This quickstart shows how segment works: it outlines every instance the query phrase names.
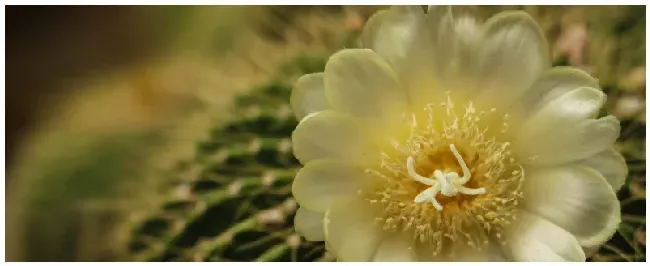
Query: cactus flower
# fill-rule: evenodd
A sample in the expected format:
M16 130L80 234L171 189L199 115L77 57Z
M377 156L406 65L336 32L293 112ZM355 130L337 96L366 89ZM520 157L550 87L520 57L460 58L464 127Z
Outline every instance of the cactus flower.
M539 26L525 12L511 11L498 14L481 23L475 17L444 6L429 7L426 12L419 6L401 6L378 12L367 22L361 35L362 48L341 50L330 57L323 73L308 74L298 80L291 96L291 107L300 121L292 135L293 153L303 166L295 178L292 189L299 206L295 219L296 231L310 241L324 241L328 251L342 261L582 261L612 237L620 221L620 205L615 194L625 182L627 167L623 158L612 146L620 134L620 122L613 116L598 116L606 97L593 77L578 69L567 67L551 67L548 44Z

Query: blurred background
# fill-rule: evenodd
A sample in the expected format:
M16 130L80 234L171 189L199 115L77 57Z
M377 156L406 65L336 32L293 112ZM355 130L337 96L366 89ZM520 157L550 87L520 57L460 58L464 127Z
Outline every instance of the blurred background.
M328 56L339 49L359 46L356 39L368 17L383 6L6 6L6 18L6 228L6 255L8 261L333 261L322 243L310 243L296 235L292 224L297 204L291 197L291 179L300 166L291 153L290 135L296 123L288 104L292 84L303 74L322 71ZM555 65L570 65L582 68L598 78L609 99L603 111L616 115L622 122L622 132L616 148L623 153L631 172L626 185L619 193L624 220L615 236L590 261L645 261L646 222L645 203L645 163L646 15L644 6L464 6L485 18L502 10L523 9L541 24L552 46Z

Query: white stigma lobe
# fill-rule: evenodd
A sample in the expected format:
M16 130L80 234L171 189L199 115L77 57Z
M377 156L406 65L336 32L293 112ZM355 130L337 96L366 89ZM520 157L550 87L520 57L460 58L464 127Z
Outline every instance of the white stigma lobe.
M416 172L414 166L414 159L411 155L407 160L407 169L408 173L414 180L430 187L420 193L414 198L414 202L418 203L430 201L434 207L440 212L443 208L440 203L436 200L435 196L439 193L445 196L450 197L457 195L459 193L469 195L477 195L486 193L485 188L468 188L463 185L469 181L471 177L470 171L462 157L453 144L451 144L450 148L461 167L463 175L462 177L455 172L443 172L440 170L435 170L433 173L432 178L423 177Z

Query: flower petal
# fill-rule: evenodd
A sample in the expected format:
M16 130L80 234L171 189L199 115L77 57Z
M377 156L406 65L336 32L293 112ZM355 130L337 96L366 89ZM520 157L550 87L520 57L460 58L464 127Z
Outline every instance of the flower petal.
M621 188L625 183L628 173L628 168L625 160L620 153L613 149L608 149L578 162L583 165L589 166L599 172L607 181L615 192L621 189Z
M581 245L586 246L603 244L614 234L620 222L620 204L613 190L603 177L596 171L588 167L576 164L562 166L527 169L527 176L525 180L523 191L524 195L524 209L539 215L574 235Z
M506 261L501 246L495 243L489 243L485 245L482 245L480 251L463 242L457 241L449 244L453 244L450 250L443 250L438 254L434 256L435 247L429 244L417 243L416 250L418 261L443 262L447 261L464 262L489 262Z
M370 177L364 173L364 169L340 161L328 159L321 159L310 162L298 172L292 186L293 195L301 205L311 210L321 212L325 212L333 202L342 197L347 197L356 195L360 189L364 188L369 183Z
M529 118L520 128L514 147L517 154L526 164L545 165L561 163L586 158L610 147L620 134L620 125L618 120L612 116L596 119L592 119L607 98L601 91L593 88L580 88L571 91L550 102Z
M447 257L440 253L433 253L437 250L434 246L427 243L416 243L416 247L415 251L417 256L417 260L420 262L439 262L450 261Z
M396 121L403 113L407 105L406 93L401 87L391 67L378 55L369 49L345 49L332 55L325 67L325 75L324 79L327 98L333 109L354 116L384 123L390 121Z
M306 74L299 78L295 85L295 87L292 91L290 99L290 104L297 119L300 120L309 114L329 109L331 108L325 95L324 83L323 79L325 75L322 73L314 73L310 74Z
M495 243L489 243L486 245L482 246L480 250L470 246L465 243L458 242L454 244L452 261L467 262L501 262L506 261L500 246Z
M334 203L326 213L325 217L325 229L326 243L329 251L333 253L340 261L367 261L371 260L383 236L381 227L376 223L375 217L381 212L366 200L359 197L355 197L349 199L341 200Z
M589 258L595 255L601 248L606 242L602 243L598 243L586 244L588 245L583 244L582 246L587 258ZM618 212L610 214L613 216L617 216L621 214L617 213L621 211L619 210L621 209L614 209L613 212Z
M524 93L543 71L551 66L548 44L543 32L534 20L526 13L522 11L505 11L490 18L484 25L484 35L481 45L480 55L478 59L479 69L478 71L482 89L477 99L496 102L508 105Z
M294 224L296 232L305 237L309 241L324 241L324 232L323 225L324 213L320 212L314 212L304 208L299 207L294 218Z
M604 243L599 243L583 244L582 246L587 258L589 258L595 255L601 248L607 242L602 242ZM613 217L620 216L619 211L620 213L620 209L613 209L613 214L612 212L611 217Z
M378 262L414 262L418 260L414 251L412 238L407 235L403 234L392 234L392 235L385 237L381 242L373 258L373 261Z
M473 78L476 73L477 67L478 45L482 34L477 20L474 14L467 12L461 12L459 8L453 8L449 6L430 6L427 18L427 36L432 46L436 72L440 78L444 78L448 85L458 85L452 82L455 82L469 78Z
M372 152L374 147L370 139L366 137L362 130L354 119L346 115L331 110L327 110L312 114L304 118L298 125L292 134L292 141L294 153L296 157L303 165L312 160L327 158L336 158L348 161L361 162L378 153Z
M601 247L601 245L596 245L598 246L583 247L583 250L586 256L586 258L590 258L594 255L600 251Z
M551 261L560 262L564 261L579 262L584 262L586 259L581 247L577 240L570 233L541 217L528 213L524 211L520 211L515 221L505 230L506 244L504 251L515 261Z
M601 90L597 80L584 71L573 67L559 66L546 71L535 81L529 90L527 90L521 101L521 106L530 112L536 110L545 106L552 101L573 90L585 87Z
M390 9L377 12L368 20L360 37L363 47L371 49L385 59L389 64L395 68L404 60L413 40L417 37L418 24L425 18L423 10L420 6L392 6Z
M407 56L407 62L402 68L397 70L400 80L409 93L409 97L412 106L419 108L433 102L444 101L446 97L445 93L450 90L467 96L477 86L471 86L476 83L475 74L477 67L476 59L478 41L481 35L476 19L469 13L454 12L450 6L430 6L425 19L421 24L418 38L414 40L410 51Z
M411 73L420 75L411 76L409 79L413 79L413 77L425 77L435 75L437 70L441 70L442 66L450 61L449 49L452 49L448 45L451 41L442 37L452 38L456 37L453 27L453 19L451 6L430 6L425 18L418 26L418 37L414 40L410 51L408 51L408 59L409 65L418 66L417 68L413 68ZM403 80L404 83L410 80ZM424 74L428 72L428 76Z

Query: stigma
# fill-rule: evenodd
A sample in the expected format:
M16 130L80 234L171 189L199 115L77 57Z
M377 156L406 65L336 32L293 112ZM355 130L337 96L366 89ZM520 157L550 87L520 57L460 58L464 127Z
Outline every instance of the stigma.
M407 172L412 179L429 187L417 195L414 199L414 203L430 202L439 212L444 208L436 199L436 195L441 194L448 197L452 197L458 194L473 195L478 195L486 193L485 188L468 188L464 186L471 178L471 173L466 163L456 148L454 144L450 144L450 149L460 165L462 170L462 176L455 172L444 172L438 169L433 171L432 176L428 177L420 176L415 170L414 163L414 159L411 155L407 160Z

